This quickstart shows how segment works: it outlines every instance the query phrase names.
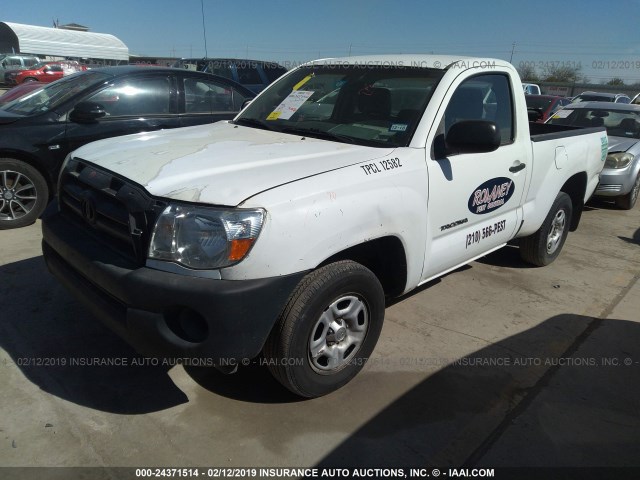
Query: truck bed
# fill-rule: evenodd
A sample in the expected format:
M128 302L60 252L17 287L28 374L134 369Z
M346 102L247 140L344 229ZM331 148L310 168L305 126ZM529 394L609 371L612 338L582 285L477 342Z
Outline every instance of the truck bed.
M529 126L531 141L535 142L539 142L585 134L606 131L605 127L591 127L587 128L563 125L537 123L529 122Z

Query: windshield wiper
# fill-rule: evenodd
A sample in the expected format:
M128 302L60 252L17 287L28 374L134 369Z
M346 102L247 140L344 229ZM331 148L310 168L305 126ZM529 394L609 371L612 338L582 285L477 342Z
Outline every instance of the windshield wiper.
M313 128L305 129L306 128L289 127L285 127L280 130L283 134L284 133L298 134L315 138L332 140L341 142L346 143L356 143L356 139L348 136Z
M238 125L250 127L254 127L270 131L275 130L271 126L262 121L256 119L250 118L241 118L232 122L236 125Z

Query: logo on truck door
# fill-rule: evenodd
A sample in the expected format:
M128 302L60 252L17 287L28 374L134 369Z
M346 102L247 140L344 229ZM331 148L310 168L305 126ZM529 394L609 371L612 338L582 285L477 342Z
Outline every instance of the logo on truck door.
M477 187L468 200L468 210L475 214L485 214L497 209L504 205L511 197L515 188L513 180L505 177L498 177L489 180Z

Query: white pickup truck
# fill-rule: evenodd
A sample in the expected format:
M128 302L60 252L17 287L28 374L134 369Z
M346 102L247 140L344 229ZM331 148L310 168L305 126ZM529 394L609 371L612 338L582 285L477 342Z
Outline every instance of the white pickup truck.
M362 368L378 340L385 312L385 298L397 296L516 240L525 261L542 266L550 263L559 255L568 232L577 228L584 203L594 192L608 150L605 128L577 129L556 125L529 124L522 86L514 67L501 60L435 56L380 56L317 60L290 71L265 90L232 121L108 139L87 145L68 155L59 178L59 195L43 217L43 252L50 271L100 318L141 352L229 370L262 354L269 369L282 384L300 396L317 397L345 385Z

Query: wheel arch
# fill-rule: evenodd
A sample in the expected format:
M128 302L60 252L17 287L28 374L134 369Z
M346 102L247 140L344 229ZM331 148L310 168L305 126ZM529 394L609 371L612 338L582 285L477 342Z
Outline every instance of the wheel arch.
M364 242L341 251L324 260L317 268L342 260L351 260L364 266L373 272L379 280L387 297L395 297L400 295L404 292L407 282L407 269L406 252L401 240L394 236L385 236Z
M49 199L55 194L56 186L56 178L49 169L45 168L43 164L39 161L37 157L31 155L23 151L15 150L0 149L0 158L5 159L21 161L35 168L43 177L47 183L49 191Z
M572 216L570 226L570 231L575 231L578 227L584 207L584 200L587 184L587 176L585 172L579 172L568 179L561 188L560 191L566 193L570 197L572 204Z

